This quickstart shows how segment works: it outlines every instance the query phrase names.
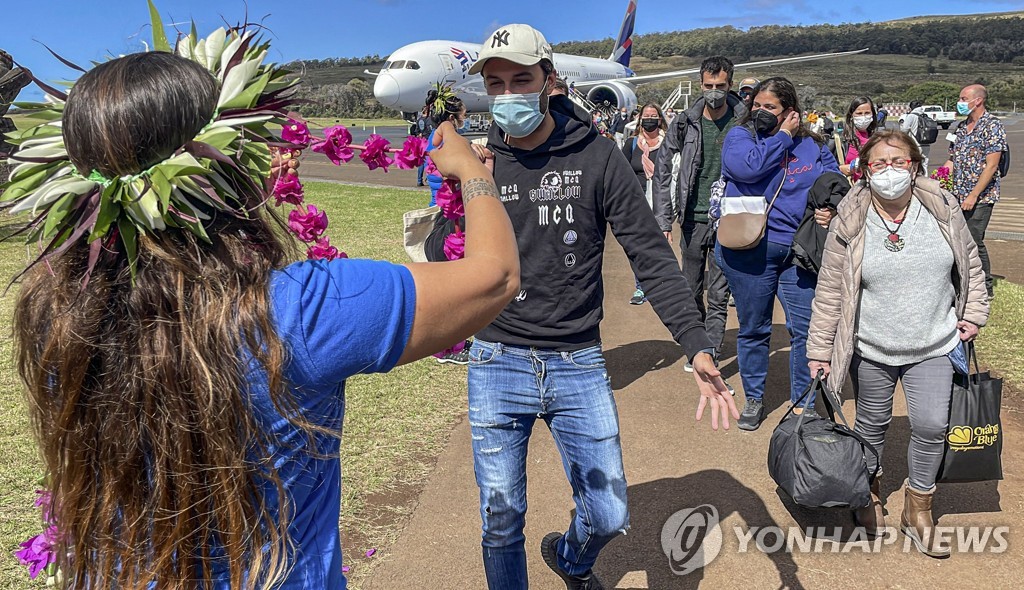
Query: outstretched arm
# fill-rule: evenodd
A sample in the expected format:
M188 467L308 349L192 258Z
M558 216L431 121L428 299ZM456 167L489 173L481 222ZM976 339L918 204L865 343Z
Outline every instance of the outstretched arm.
M696 306L693 290L682 274L670 245L663 237L651 211L647 208L634 205L643 197L632 170L623 158L610 157L605 168L603 209L615 237L623 247L652 307L691 361L701 397L697 414L698 421L709 403L712 409L712 428L717 430L720 417L725 428L729 428L729 414L738 421L739 415L732 397L725 385L711 355L706 351L713 349Z

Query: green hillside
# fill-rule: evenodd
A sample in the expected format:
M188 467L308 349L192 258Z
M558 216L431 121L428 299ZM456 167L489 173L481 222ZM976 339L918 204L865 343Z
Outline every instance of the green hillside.
M730 26L636 35L631 66L640 75L696 67L704 56L719 54L731 57L736 63L814 53L868 48L867 54L834 60L826 60L737 72L737 80L747 74L761 78L781 74L799 84L806 107L842 109L853 96L865 94L880 101L901 101L919 97L931 101L955 100L959 87L977 81L989 86L991 106L1003 109L1024 108L1024 11L961 16L932 15L875 23L798 26L764 26L741 30ZM327 58L290 64L306 81L304 96L318 103L301 108L307 115L365 117L393 116L395 112L383 108L372 99L372 77L363 73L365 69L377 71L385 60L378 55L359 58ZM610 55L613 43L611 38L594 41L570 41L553 46L557 52L600 57ZM661 102L677 83L640 85L638 92L640 100Z

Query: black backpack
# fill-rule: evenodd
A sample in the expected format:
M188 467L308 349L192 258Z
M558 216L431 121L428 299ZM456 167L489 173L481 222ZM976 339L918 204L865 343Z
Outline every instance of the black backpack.
M929 145L937 142L938 132L938 125L935 120L925 115L918 113L911 113L919 118L914 137L920 145Z

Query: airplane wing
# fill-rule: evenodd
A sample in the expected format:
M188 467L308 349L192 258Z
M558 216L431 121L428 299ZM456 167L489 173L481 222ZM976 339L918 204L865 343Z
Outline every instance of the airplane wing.
M575 82L575 88L584 88L601 85L610 81L616 81L627 82L631 84L639 84L669 80L675 78L689 76L699 73L699 68L667 72L655 74L636 76L614 80L596 80ZM783 58L753 62L741 63L734 66L736 70L772 65L792 63L848 56L866 52L868 48L859 50Z
M364 72L362 73L374 76L379 76L379 72L372 72L367 69L364 69Z

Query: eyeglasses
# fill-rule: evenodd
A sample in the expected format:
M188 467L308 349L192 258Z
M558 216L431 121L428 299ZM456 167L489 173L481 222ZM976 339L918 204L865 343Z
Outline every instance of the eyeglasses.
M888 166L892 166L893 168L905 170L909 169L913 163L913 160L905 158L896 158L891 160L876 160L868 163L868 167L871 171L876 173L881 172Z

